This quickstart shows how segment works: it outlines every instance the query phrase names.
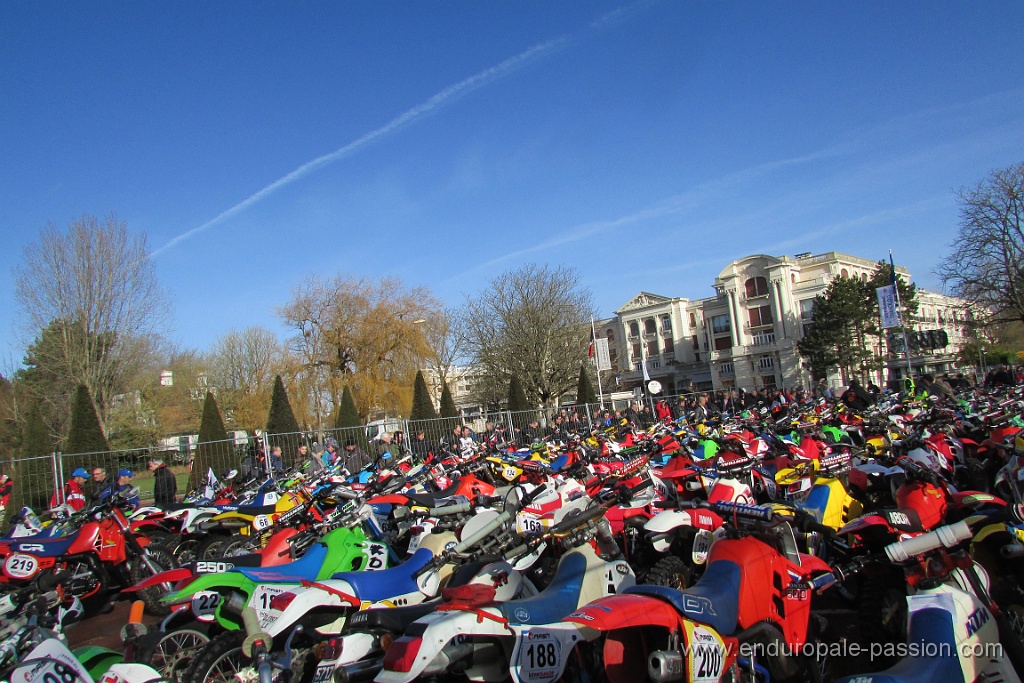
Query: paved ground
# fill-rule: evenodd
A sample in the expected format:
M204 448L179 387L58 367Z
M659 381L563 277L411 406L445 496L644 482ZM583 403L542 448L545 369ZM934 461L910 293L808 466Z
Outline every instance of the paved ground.
M70 647L91 646L105 647L119 651L123 650L120 635L121 629L128 621L131 602L125 601L115 601L113 605L113 610L106 614L99 614L89 615L81 622L70 628L66 632ZM144 624L151 625L158 621L155 617L147 615L143 619Z

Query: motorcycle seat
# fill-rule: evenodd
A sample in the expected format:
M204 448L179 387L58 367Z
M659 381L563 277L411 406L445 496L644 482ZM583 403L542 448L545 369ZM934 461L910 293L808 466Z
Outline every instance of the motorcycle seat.
M304 580L315 581L328 552L326 545L319 543L309 549L302 557L295 561L272 567L262 568L241 568L237 570L247 578L258 583L300 583Z
M432 602L391 608L369 609L358 611L350 616L341 634L368 629L382 629L397 633L403 633L409 625L421 617L434 611L439 606L437 600Z
M559 564L555 575L549 585L537 595L522 599L510 601L498 605L498 609L510 623L526 625L546 624L558 621L578 609L582 584L587 572L587 561L585 555L574 553L565 556Z
M38 557L54 557L63 555L75 540L77 535L53 538L28 537L11 541L9 545L13 552L29 554Z
M417 505L429 508L437 507L443 504L446 500L456 495L461 483L457 480L452 485L440 491L431 493L405 494L409 500Z
M624 592L651 596L667 601L678 611L693 620L710 626L719 633L725 635L731 634L737 629L742 570L738 564L730 560L721 559L710 563L705 572L694 586L683 590L664 586L638 585L629 588Z
M947 611L937 608L927 608L914 612L909 631L908 645L917 645L920 655L905 657L889 669L866 675L874 683L962 683L964 677L957 653L954 629L951 615ZM851 683L865 680L866 676L849 676L837 679L837 683Z
M260 506L236 505L217 506L223 512L236 512L241 515L250 515L250 516L275 514L277 511L276 504L274 504Z
M429 563L434 557L432 550L421 548L402 564L388 569L336 573L330 578L348 581L355 595L362 600L377 601L418 591L415 573Z

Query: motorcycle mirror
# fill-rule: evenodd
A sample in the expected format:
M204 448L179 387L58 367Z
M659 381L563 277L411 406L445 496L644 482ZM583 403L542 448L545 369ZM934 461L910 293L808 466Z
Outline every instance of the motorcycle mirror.
M232 470L227 470L223 476L223 478L226 482L232 480L238 476L238 471L234 469L230 469Z
M137 486L133 486L120 494L126 499L137 498L140 494L140 490Z

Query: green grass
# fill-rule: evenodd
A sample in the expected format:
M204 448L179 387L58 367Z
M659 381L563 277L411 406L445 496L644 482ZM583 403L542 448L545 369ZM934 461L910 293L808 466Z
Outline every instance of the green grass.
M155 481L153 474L147 470L140 472L133 478L133 484L140 489L140 501L152 500ZM175 473L177 484L177 497L179 501L186 492L189 479L189 472L187 466L173 466L169 468Z

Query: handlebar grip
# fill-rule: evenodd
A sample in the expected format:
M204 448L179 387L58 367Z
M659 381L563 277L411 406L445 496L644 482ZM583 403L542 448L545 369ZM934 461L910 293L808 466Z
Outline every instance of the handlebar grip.
M360 498L360 494L350 489L339 488L334 490L333 494L335 497L342 498L349 500L357 500Z
M427 516L432 517L437 517L456 514L467 513L472 510L472 505L469 501L441 507L431 508L427 509Z
M808 581L808 587L815 591L820 591L834 584L839 580L835 573L829 572Z
M551 528L552 535L556 535L563 534L592 521L600 518L604 516L606 509L602 506L597 506L584 510L578 514L569 516L563 519Z
M260 642L265 650L272 639L261 629L257 615L254 608L247 606L242 611L242 619L247 636L243 642L242 647L243 652L248 656L253 658L254 652L254 646Z
M885 548L885 553L892 562L903 562L912 557L944 546L950 548L973 537L973 533L966 520L951 525L940 527L930 532L914 538L891 544Z
M537 486L531 491L525 492L519 502L520 508L528 506L541 492L548 490L544 484Z
M764 506L727 502L716 502L709 505L710 508L723 515L734 515L762 521L772 521L774 513L771 508Z

